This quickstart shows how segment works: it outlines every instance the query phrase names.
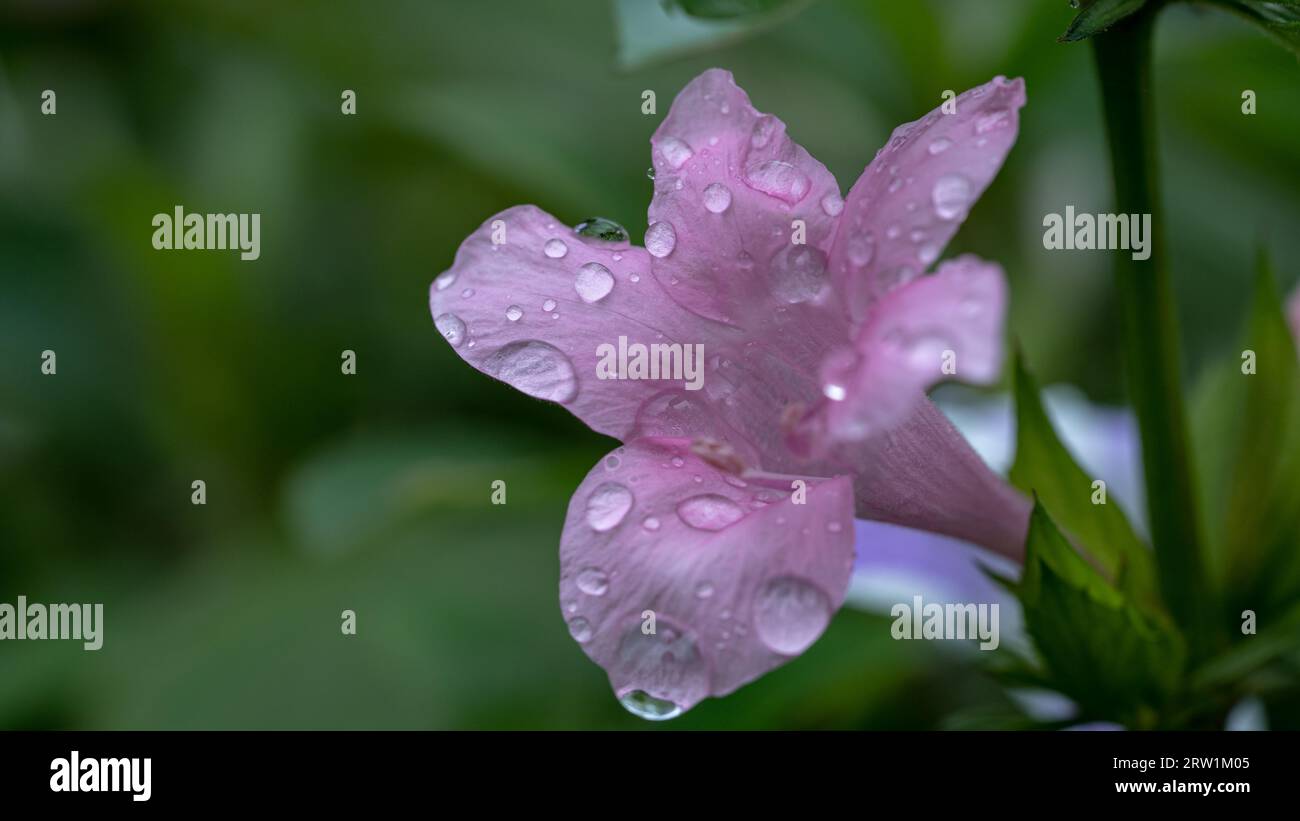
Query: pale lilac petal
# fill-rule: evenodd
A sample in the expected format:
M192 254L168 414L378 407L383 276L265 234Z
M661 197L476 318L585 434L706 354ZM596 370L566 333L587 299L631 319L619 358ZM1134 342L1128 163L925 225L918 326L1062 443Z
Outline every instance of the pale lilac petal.
M656 276L675 301L703 316L754 331L778 308L786 308L812 342L845 331L838 302L832 299L827 260L842 200L834 175L787 136L784 124L775 117L758 112L727 70L711 69L684 87L652 139L652 155L656 176L646 241ZM795 342L791 356L797 358L801 343Z
M631 344L677 343L715 347L710 336L713 326L686 312L666 296L650 272L649 256L642 248L581 238L557 219L533 206L518 206L490 218L462 244L450 269L436 278L430 288L430 309L439 331L459 355L476 368L537 398L561 403L599 433L623 438L637 427L637 411L658 395L675 392L693 396L684 379L598 379L599 347L605 345L618 346L620 335ZM683 431L683 436L713 433L711 412L700 411L691 420L702 428ZM504 243L493 243L494 230Z
M1018 133L1018 112L1025 102L1024 80L999 78L955 98L956 113L945 114L942 105L918 121L900 126L852 188L847 198L830 257L831 270L854 320L865 318L871 304L899 285L919 275L934 263L973 205L998 172Z
M853 564L853 501L849 479L807 479L804 504L791 495L796 477L771 475L739 477L719 470L694 455L687 440L642 439L615 450L590 472L571 500L561 543L561 604L571 633L591 658L605 668L618 698L667 701L666 712L688 709L709 695L724 695L803 652L821 634L843 599ZM653 612L654 635L645 633Z
M1007 300L1005 278L1000 267L967 255L945 262L935 274L917 279L888 293L876 304L857 333L852 348L833 353L821 367L823 396L795 429L793 443L811 453L823 453L839 443L864 440L895 428L906 418L928 388L946 379L985 385L998 377L1003 357L1002 329Z

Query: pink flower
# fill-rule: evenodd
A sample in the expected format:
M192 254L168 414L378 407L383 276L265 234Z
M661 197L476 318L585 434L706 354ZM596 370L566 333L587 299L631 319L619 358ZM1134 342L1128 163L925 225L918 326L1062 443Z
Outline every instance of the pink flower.
M999 77L895 132L846 197L826 168L790 139L781 120L756 111L728 72L715 69L698 76L680 94L652 139L656 175L644 248L583 237L532 205L512 208L490 219L461 245L451 268L436 279L429 294L434 323L456 352L476 368L534 397L562 404L592 428L625 442L595 466L572 497L561 540L561 603L570 633L605 670L624 705L647 718L672 716L710 695L724 695L802 652L818 638L843 600L854 561L853 516L929 529L1020 558L1029 509L1026 500L992 473L924 394L943 379L990 383L1001 369L1006 287L1000 267L967 255L931 266L1000 167L1016 136L1024 82Z
M1300 348L1300 285L1298 285L1289 298L1287 305L1287 314L1292 334L1298 348Z

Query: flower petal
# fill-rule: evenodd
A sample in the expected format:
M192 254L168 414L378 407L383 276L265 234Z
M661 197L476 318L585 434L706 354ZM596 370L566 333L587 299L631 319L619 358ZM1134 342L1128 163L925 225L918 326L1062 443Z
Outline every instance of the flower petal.
M1294 340L1299 350L1300 348L1300 286L1297 287L1290 297L1287 306L1287 313Z
M821 368L822 398L795 428L794 446L808 452L823 453L836 443L859 441L892 429L906 418L928 388L949 378L983 385L997 379L1003 358L1002 329L1007 300L1005 278L1000 267L968 255L944 262L935 274L916 279L881 298L858 331L852 348L832 353Z
M917 121L899 126L849 192L830 256L830 269L854 319L864 319L872 302L929 268L964 220L969 209L993 180L1018 133L1018 112L1026 100L1023 79L1008 80L1000 76L985 85L971 89Z
M561 542L561 603L571 633L593 660L606 669L616 695L637 714L676 713L711 695L724 695L794 657L816 641L842 602L853 565L853 500L849 480L803 478L806 494L792 493L797 477L769 475L739 477L720 471L693 454L687 439L640 439L614 451L588 474L571 501Z
M637 410L663 392L686 391L686 379L601 379L598 370L601 345L618 346L620 337L632 344L676 343L716 347L710 333L730 330L687 313L669 298L650 273L650 258L643 248L581 237L550 215L533 206L517 206L490 218L461 245L451 268L436 279L430 289L430 306L437 328L458 353L474 367L534 397L562 404L596 431L622 439L637 427ZM700 428L683 431L683 435L717 434L711 415L701 412L691 418Z
M843 203L834 175L787 136L784 124L775 117L758 112L727 70L709 69L682 89L651 141L656 180L646 239L656 277L673 298L696 314L752 330L778 306L788 306L809 319L801 324L810 330L831 320L811 317L840 317L839 306L821 307L830 297L830 280L826 265L836 220Z

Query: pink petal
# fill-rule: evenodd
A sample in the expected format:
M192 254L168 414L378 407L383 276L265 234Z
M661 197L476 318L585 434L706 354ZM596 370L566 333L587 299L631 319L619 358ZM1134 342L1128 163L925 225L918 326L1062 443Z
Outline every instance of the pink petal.
M572 635L594 661L606 669L616 695L641 715L657 704L661 712L685 711L707 696L722 696L798 655L819 637L844 598L853 564L853 501L848 479L807 479L804 504L796 504L791 492L796 477L771 475L739 477L719 470L694 455L687 440L640 439L614 451L588 474L571 501L561 542L561 604ZM651 612L655 633L647 635Z
M830 267L854 319L864 319L871 303L930 267L964 220L968 211L996 175L1018 133L1018 111L1026 102L1023 79L1008 81L1000 75L989 83L967 91L948 104L956 104L956 114L944 114L942 105L918 121L900 126L850 190L830 257Z
M984 385L997 379L1003 357L1002 330L1007 298L1004 274L999 266L968 255L944 262L935 274L911 281L880 298L859 329L852 348L833 353L821 367L822 398L796 429L795 445L814 453L823 453L836 443L859 441L894 429L910 414L928 388L949 378Z
M686 379L598 379L599 346L618 346L621 335L629 345L663 343L706 344L706 351L715 347L710 324L690 314L669 299L650 272L650 258L643 248L582 238L555 218L533 206L517 206L490 218L461 245L451 268L436 279L430 289L430 308L437 327L456 352L474 367L534 397L562 404L596 431L623 439L637 427L637 411L663 394L698 397L700 392L686 390ZM680 435L720 435L711 410L705 407L689 419L692 426ZM504 230L504 243L492 243L494 228Z
M786 308L804 332L822 340L843 332L842 311L832 298L826 265L837 217L843 204L834 175L787 136L784 124L775 117L758 112L727 70L711 69L683 88L652 139L652 155L656 176L646 241L656 277L676 301L702 316L754 331L779 307Z

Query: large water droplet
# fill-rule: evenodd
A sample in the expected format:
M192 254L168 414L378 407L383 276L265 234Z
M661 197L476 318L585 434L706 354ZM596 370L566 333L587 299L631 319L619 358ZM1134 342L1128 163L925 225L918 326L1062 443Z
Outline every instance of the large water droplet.
M743 518L744 513L741 507L726 497L716 494L702 494L685 500L677 506L677 514L685 524L700 530L719 531L733 524Z
M563 258L568 252L567 244L561 239L555 238L546 242L544 246L544 254L549 258L556 259Z
M724 185L720 183L712 183L703 189L702 196L704 207L709 211L716 214L724 212L730 205L732 201L731 191Z
M806 196L811 186L811 182L807 175L795 166L778 160L770 160L750 165L745 171L744 181L749 187L790 204L796 204Z
M808 581L795 577L786 576L770 580L759 593L754 603L754 625L760 640L774 651L787 655L797 655L811 645L827 626L831 613L830 601L826 593Z
M586 510L586 521L591 528L599 532L608 531L621 523L632 506L634 498L630 490L621 484L607 481L598 486L587 499Z
M666 221L658 221L649 226L645 235L645 248L653 256L659 258L667 257L674 250L676 242L676 235L675 230L671 223Z
M678 707L693 705L709 693L709 671L707 661L699 649L696 637L691 631L678 628L668 617L661 615L656 619L656 632L648 635L643 633L639 616L631 622L617 649L617 658L609 669L611 679L623 699L633 691L639 691L649 698ZM670 711L671 715L659 716L665 718L681 713Z
M805 245L786 245L772 259L769 271L774 295L783 302L794 304L814 300L821 294L826 285L826 257L819 249Z
M659 146L660 152L670 167L675 170L681 168L693 155L693 150L686 142L674 137L666 137L660 141Z
M450 313L444 313L435 318L435 327L453 347L459 347L466 338L466 327L463 321L455 315Z
M568 622L568 628L571 635L578 643L585 643L591 639L593 635L593 631L590 624L587 619L580 617L576 617Z
M574 230L577 235L609 242L629 242L629 235L625 228L617 222L601 217L591 217L578 224Z
M682 714L682 709L672 702L664 699L657 699L640 690L633 690L621 697L618 702L629 712L638 717L646 720L657 721L670 720Z
M947 220L955 219L963 214L970 203L972 196L971 183L964 177L957 174L947 174L940 177L935 183L932 193L932 199L936 214L942 219Z
M586 263L579 269L575 278L574 286L575 290L583 301L589 303L594 303L606 297L614 287L614 278L609 269L598 263Z
M593 596L602 596L608 591L608 576L598 568L587 568L579 573L576 582L578 587L583 593Z
M518 321L523 315L522 309L517 305L512 305L507 308L505 313L508 320L512 322Z
M566 355L550 344L534 340L525 340L507 344L492 354L483 364L483 369L490 375L535 398L563 403L570 401L576 396L578 384L572 364Z

